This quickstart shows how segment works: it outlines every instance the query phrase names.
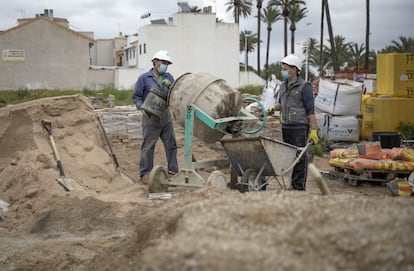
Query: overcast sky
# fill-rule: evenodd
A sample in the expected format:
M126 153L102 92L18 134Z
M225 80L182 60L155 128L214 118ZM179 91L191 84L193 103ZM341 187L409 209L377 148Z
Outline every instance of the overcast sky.
M121 32L126 35L138 32L138 28L150 22L150 19L165 18L179 11L177 0L72 0L68 1L48 0L0 0L0 30L5 30L14 26L18 18L35 16L35 14L43 13L45 9L53 9L55 17L68 19L70 25L74 30L94 32L95 38L113 38ZM371 49L378 50L390 44L392 40L399 41L399 37L402 36L414 38L414 0L370 0L371 11L370 44ZM347 42L365 43L366 12L366 0L330 0L329 5L334 35L341 35L345 37ZM308 10L307 17L298 23L295 36L296 44L295 52L303 59L300 48L307 38L312 37L320 40L321 0L306 0ZM279 21L273 25L271 41L270 64L282 59L284 53L283 38L283 21ZM227 13L225 4L230 0L187 0L189 6L197 6L201 8L210 5L218 18L226 22L234 22L231 12ZM256 16L255 0L253 0L254 6L252 15L248 19L240 18L240 31L249 30L256 32L257 28L255 14ZM263 24L261 38L263 42L261 49L261 66L263 66L266 52L266 28ZM256 68L256 53L249 54L249 64ZM141 15L151 12L151 18L141 19ZM325 41L328 37L328 32L325 20ZM241 54L240 60L244 63L244 58ZM290 42L288 46L290 53ZM265 4L269 1L265 0Z

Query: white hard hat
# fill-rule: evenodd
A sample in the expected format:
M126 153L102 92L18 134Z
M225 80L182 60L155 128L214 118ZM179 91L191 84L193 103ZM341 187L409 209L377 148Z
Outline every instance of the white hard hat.
M302 63L298 57L296 55L290 54L281 60L281 63L286 64L290 66L295 66L300 72L302 64Z
M153 62L155 59L167 61L171 64L173 64L169 55L168 51L162 50L157 52L156 52L153 57L152 60Z

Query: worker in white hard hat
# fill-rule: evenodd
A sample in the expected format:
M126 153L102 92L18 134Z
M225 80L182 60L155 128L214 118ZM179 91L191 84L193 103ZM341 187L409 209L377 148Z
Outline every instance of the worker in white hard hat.
M291 54L287 56L280 61L282 66L281 75L283 80L275 106L270 107L267 111L281 111L282 136L284 142L300 147L305 147L310 139L316 144L318 143L317 126L314 109L314 100L313 91L310 83L300 78L300 74L302 63L296 55ZM294 168L292 175L292 188L296 190L306 190L306 184L308 160L308 156L304 154Z
M155 91L154 89L167 97L175 78L167 71L168 66L172 64L168 51L162 50L155 53L152 58L152 68L148 71L138 77L132 99L137 109L141 111L143 115L142 122L142 127L143 141L141 147L141 153L139 165L139 169L140 181L144 184L148 184L149 178L149 174L153 168L154 164L154 152L156 143L160 137L164 146L168 167L168 172L171 176L178 172L177 147L171 112L168 108L159 115L153 114L142 107L150 91Z

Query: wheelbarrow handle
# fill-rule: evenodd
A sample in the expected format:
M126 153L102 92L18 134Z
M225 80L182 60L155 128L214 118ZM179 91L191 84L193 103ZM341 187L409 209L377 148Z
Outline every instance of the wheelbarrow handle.
M284 172L288 172L298 163L301 158L306 152L309 146L313 144L312 141L308 142L304 147L298 148L298 150L302 150L301 151L294 161L288 168L284 170Z

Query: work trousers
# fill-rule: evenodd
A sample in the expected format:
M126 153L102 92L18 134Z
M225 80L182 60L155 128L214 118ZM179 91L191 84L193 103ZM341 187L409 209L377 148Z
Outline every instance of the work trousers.
M305 147L307 143L308 138L309 128L304 128L302 125L300 128L296 127L282 128L283 141L292 145L299 147ZM308 163L308 156L305 152L302 156L296 165L294 166L292 174L292 188L295 190L306 190L307 169ZM298 150L298 154L301 152Z
M177 149L175 134L172 121L163 122L155 121L156 116L152 116L150 118L143 119L142 126L143 138L143 142L141 146L141 155L140 159L139 168L140 177L149 174L152 169L154 165L154 153L156 144L159 138L160 138L164 146L168 167L168 171L176 173L178 172Z

